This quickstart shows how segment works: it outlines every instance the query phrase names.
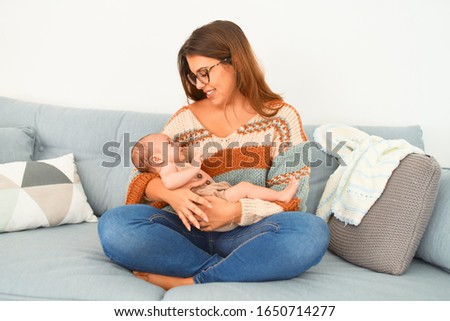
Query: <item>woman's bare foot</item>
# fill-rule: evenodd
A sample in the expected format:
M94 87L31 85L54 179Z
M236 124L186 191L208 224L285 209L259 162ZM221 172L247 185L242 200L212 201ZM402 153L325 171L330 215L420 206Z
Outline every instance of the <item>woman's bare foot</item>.
M291 201L295 194L298 188L299 182L297 179L293 178L285 189L279 192L280 194L279 201L286 203L288 203Z
M185 278L155 274L144 272L133 271L133 274L137 277L162 288L166 290L166 291L177 286L190 285L194 284L193 277Z

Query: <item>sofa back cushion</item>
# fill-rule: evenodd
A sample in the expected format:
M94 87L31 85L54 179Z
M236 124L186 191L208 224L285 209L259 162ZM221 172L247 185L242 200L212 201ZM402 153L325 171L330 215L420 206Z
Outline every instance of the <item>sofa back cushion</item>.
M308 212L315 213L329 177L337 168L339 165L337 159L324 152L318 143L314 143L310 145L311 147L311 157L310 164L311 168L310 179L310 192L307 201L307 208ZM424 143L422 137L422 131L420 126L416 125L409 126L400 126L396 127L382 126L353 126L371 135L376 135L388 139L404 139L414 146L424 149ZM305 126L305 130L307 137L311 140L313 140L313 132L317 126Z
M0 164L18 161L31 161L33 153L35 140L35 133L34 128L30 127L0 127Z
M97 215L101 215L105 210L124 204L129 176L132 166L130 159L130 150L134 142L146 134L161 131L171 114L73 108L26 102L8 98L0 97L0 127L11 127L24 126L35 127L36 137L34 156L34 160L39 160L57 157L70 153L74 154L80 178L90 204ZM314 214L327 180L337 167L337 162L331 157L322 152L315 144L311 144L311 168L310 191L307 203L308 211ZM423 148L422 132L419 126L394 127L372 126L374 127L357 127L371 134L377 134L387 139L403 138L418 147ZM308 125L305 129L308 138L312 139L312 133L317 126Z
M447 168L442 170L438 193L436 203L428 226L424 234L416 254L417 257L421 258L425 261L438 266L450 273L450 196L450 169Z
M95 213L99 215L108 209L124 204L129 175L132 167L129 154L132 144L147 133L160 131L169 118L170 114L159 114L104 110L71 108L31 103L0 97L0 127L30 126L35 128L36 136L34 155L33 160L40 160L52 158L71 153L74 154L80 178L88 200Z

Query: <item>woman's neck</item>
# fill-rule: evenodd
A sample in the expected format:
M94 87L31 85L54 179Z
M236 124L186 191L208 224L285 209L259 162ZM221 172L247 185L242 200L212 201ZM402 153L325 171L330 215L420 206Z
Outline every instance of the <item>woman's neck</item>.
M257 113L251 110L250 106L246 106L245 104L229 104L224 107L223 112L223 117L225 118L226 122L230 129L234 130L238 128L249 121Z
M233 100L226 104L221 106L213 105L206 99L195 103L190 106L191 111L207 130L216 136L221 137L226 137L235 131L240 127L245 124L257 114L251 107L247 100L241 94L241 97L237 96Z

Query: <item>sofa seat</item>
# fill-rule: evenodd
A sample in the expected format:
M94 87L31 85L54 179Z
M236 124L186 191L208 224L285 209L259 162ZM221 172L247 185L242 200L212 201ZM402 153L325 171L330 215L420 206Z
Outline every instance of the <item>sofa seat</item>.
M153 301L160 300L340 300L450 300L450 279L448 273L416 258L406 273L400 277L371 271L348 263L328 251L321 263L295 279L284 281L257 283L214 283L179 287L166 292L160 288L137 278L127 270L111 263L104 255L97 234L97 223L84 223L79 224L0 234L0 248L2 248L2 263L0 277L1 290L0 300L118 300L122 301L145 300Z

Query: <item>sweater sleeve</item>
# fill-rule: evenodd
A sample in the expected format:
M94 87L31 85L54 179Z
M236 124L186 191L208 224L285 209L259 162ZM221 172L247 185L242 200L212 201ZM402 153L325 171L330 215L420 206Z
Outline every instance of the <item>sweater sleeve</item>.
M125 205L134 204L139 204L144 202L145 190L147 185L153 177L150 173L143 173L139 172L135 167L130 175L128 188L126 198Z
M309 151L307 143L302 143L290 148L285 152L276 156L269 171L267 179L267 186L272 189L277 190L282 190L287 186L292 178L298 179L299 183L297 191L293 199L288 203L261 201L263 200L245 198L240 200L242 207L242 217L239 225L243 226L253 224L270 215L284 211L306 211L306 201L309 190L309 179L310 169L307 164L309 157L307 154Z
M293 107L287 105L276 116L283 120L289 130L283 135L278 135L274 140L277 152L274 155L271 167L268 172L266 184L269 188L276 190L282 190L287 186L292 178L296 178L299 182L297 191L293 199L288 203L261 201L263 200L245 198L240 200L242 207L242 216L239 225L243 226L253 224L270 215L285 211L306 211L306 201L309 190L309 183L310 167L308 166L310 157L307 139L303 129L301 120L299 115Z

